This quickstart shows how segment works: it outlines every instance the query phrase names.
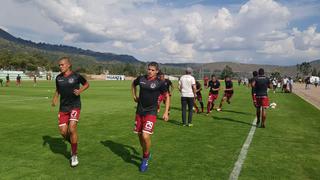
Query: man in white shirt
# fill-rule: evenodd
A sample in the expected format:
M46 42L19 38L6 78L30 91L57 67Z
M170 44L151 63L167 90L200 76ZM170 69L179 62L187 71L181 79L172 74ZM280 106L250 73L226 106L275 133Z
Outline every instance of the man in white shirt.
M194 99L196 96L196 82L194 78L191 74L192 73L192 69L191 68L187 68L186 70L186 74L182 76L181 77L179 81L179 90L181 94L181 98L182 114L182 120L183 126L189 126L189 127L193 126L192 121L193 107L194 103ZM186 108L188 104L188 124L186 121Z

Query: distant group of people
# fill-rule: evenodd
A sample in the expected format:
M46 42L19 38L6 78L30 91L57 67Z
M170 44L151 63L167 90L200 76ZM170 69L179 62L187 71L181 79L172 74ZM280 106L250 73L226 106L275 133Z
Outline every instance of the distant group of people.
M21 77L19 73L16 78L16 86L20 87L21 85ZM6 81L5 86L8 87L10 86L10 81L11 83L10 79L10 75L8 73L5 78L6 78ZM34 86L36 86L37 82L37 78L34 74L33 78ZM0 79L0 84L2 88L3 86L3 81L4 80Z

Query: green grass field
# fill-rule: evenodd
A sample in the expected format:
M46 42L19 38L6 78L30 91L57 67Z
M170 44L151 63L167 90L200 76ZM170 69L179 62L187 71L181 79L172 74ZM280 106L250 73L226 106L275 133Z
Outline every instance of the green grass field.
M132 100L129 81L92 81L88 90L82 94L82 110L78 128L79 136L79 143L78 152L80 164L75 168L71 168L69 164L70 146L62 140L58 132L57 115L58 108L51 108L51 100L54 90L54 82L39 82L38 87L33 87L31 82L24 82L23 86L19 88L14 86L8 87L0 87L0 179L169 179L228 179L255 117L255 111L252 105L249 88L235 85L235 92L231 105L225 104L221 113L215 111L208 116L204 114L194 114L193 122L194 127L181 127L180 95L177 90L173 93L171 116L168 123L158 119L152 139L152 158L149 169L146 173L140 173L137 168L140 162L141 152L137 137L133 132L135 109L135 104ZM239 178L240 179L320 179L320 111L293 94L277 94L270 94L271 101L278 104L276 109L268 110L267 129L258 128L255 133ZM202 91L205 105L207 98L207 91ZM163 104L161 114L164 108Z

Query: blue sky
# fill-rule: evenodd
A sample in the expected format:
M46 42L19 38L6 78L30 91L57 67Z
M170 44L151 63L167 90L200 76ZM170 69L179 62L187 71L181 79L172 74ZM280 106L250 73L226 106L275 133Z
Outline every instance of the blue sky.
M3 0L0 9L0 27L15 35L28 40L58 44L64 44L102 52L111 52L121 54L130 54L143 61L149 61L153 60L164 63L169 62L181 63L192 62L206 62L229 61L245 63L292 65L308 60L320 59L320 1L312 0L229 0L99 0L92 1L88 0L70 0L66 1L42 0Z

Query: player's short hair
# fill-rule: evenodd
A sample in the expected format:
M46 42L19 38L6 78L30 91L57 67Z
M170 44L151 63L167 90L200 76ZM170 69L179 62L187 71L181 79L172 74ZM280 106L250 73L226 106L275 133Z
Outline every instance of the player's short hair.
M259 74L258 73L257 71L253 71L252 75L253 73L253 77L255 77Z
M262 68L261 67L258 71L259 76L260 75L264 75L264 69Z
M214 73L213 75L212 73L211 78L216 77Z
M188 74L192 74L192 70L193 71L191 67L187 67L185 71L187 75Z
M65 60L69 63L67 64L70 64L70 68L72 68L72 62L70 57L68 57L64 56L66 57L62 57L57 61L61 62L60 61Z
M150 62L148 65L148 67L152 66L156 68L156 70L159 70L159 64L156 62Z

